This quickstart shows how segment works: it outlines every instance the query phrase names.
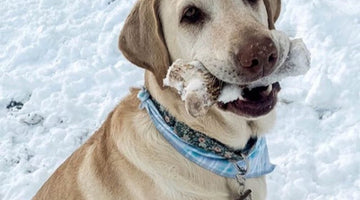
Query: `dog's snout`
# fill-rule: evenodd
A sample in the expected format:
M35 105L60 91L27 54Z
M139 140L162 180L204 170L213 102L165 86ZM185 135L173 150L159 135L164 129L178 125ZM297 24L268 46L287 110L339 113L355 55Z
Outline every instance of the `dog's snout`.
M262 36L264 37L256 37L251 39L246 43L240 47L239 52L237 55L239 66L244 73L251 73L251 75L262 73L261 75L266 75L270 74L273 70L275 66L277 60L278 54L277 49L273 41L270 37Z

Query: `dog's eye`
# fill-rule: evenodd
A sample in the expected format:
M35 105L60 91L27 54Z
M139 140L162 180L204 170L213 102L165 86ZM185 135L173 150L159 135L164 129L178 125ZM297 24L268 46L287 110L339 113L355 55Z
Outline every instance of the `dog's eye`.
M256 5L259 1L260 0L245 0L252 5Z
M187 8L186 8L183 13L183 15L181 19L181 23L184 23L195 24L203 21L205 17L204 13L199 9L196 7L192 6Z

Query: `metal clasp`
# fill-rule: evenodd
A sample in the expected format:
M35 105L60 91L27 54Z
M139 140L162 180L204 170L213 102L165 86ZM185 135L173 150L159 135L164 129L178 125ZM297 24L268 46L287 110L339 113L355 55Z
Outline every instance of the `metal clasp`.
M246 179L245 176L249 170L250 165L249 164L248 158L245 156L243 156L245 164L245 168L240 166L239 165L236 161L234 161L232 162L237 170L238 170L238 172L235 177L237 182L239 185L239 190L240 198L241 200L252 199L251 196L251 190L245 190L245 183Z
M243 160L245 163L245 168L238 165L239 164L235 161L232 161L232 162L237 170L238 171L237 175L244 176L246 175L249 170L249 166L250 167L248 158L245 156L243 156Z

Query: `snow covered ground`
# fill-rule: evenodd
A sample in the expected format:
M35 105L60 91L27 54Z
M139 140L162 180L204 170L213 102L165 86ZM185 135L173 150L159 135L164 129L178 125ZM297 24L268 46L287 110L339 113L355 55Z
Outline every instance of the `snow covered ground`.
M117 48L117 38L123 21L133 4L134 0L99 0L95 1L81 0L2 0L0 10L0 199L9 200L30 199L56 168L97 129L110 111L128 91L130 86L141 86L143 79L143 71L131 65L120 54ZM335 199L356 200L360 199L360 68L358 63L360 59L360 0L284 0L282 14L276 26L293 37L302 37L312 53L312 68L305 76L283 80L282 84L281 101L278 105L278 120L274 129L269 133L268 140L271 157L277 168L268 178L268 200L331 200Z

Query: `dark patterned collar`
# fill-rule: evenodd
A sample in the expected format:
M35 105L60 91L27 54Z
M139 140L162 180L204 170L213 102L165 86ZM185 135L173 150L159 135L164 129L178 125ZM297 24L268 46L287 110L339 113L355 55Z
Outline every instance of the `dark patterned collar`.
M232 148L225 145L217 140L210 137L202 133L191 128L184 123L176 120L176 118L170 114L167 110L154 99L150 97L160 114L163 118L167 125L171 127L178 136L180 138L185 142L190 145L197 148L201 149L207 152L211 152L215 154L223 157L229 160L237 161L239 160L243 160L245 155L246 156L250 153L257 141L257 138L250 138L247 143L244 149L238 150Z

